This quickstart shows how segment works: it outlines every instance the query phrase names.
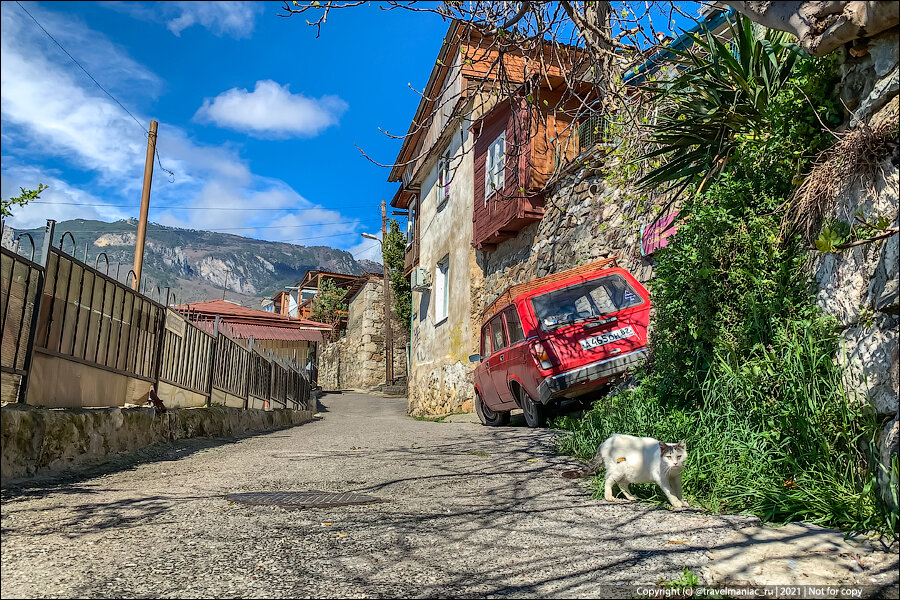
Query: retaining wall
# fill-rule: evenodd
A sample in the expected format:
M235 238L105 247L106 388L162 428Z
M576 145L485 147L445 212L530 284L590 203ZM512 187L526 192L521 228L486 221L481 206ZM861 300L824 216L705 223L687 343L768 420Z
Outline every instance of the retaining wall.
M233 437L247 432L271 430L301 424L312 420L313 411L236 409L227 407L173 409L158 415L154 408L44 409L22 404L8 404L0 408L0 432L2 443L0 450L0 479L4 482L42 472L57 471L102 459L113 454L137 450L156 443L194 437Z

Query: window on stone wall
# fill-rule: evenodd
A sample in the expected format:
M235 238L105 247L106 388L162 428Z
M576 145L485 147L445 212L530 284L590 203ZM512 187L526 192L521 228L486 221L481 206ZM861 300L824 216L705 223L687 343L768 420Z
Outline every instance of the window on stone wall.
M449 255L437 263L434 280L435 316L435 323L437 324L447 319L448 315L449 293Z
M451 160L450 150L448 149L441 159L439 164L438 187L438 195L437 210L440 211L450 199Z
M417 213L417 197L413 195L409 202L406 238L406 244L408 250L411 247L414 241Z

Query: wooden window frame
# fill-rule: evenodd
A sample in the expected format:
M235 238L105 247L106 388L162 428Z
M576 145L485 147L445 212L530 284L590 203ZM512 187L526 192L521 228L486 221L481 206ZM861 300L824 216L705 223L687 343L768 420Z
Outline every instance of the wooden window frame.
M449 315L449 285L450 263L449 254L436 264L434 280L435 304L435 325L439 325L448 319ZM442 288L440 291L438 284L439 280L442 284Z
M506 132L504 129L498 136L488 147L485 163L485 205L488 199L503 188L505 184L506 146L505 142ZM496 154L500 154L499 158Z

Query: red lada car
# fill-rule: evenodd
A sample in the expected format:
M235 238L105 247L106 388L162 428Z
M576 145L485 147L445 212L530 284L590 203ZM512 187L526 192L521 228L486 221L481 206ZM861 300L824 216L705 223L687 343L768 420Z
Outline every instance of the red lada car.
M549 283L542 284L540 279L526 291L495 304L486 315L481 336L481 354L472 355L469 361L481 363L475 369L476 409L482 424L495 426L508 423L510 410L521 407L529 427L545 426L549 406L566 398L573 398L597 391L612 379L644 361L647 353L647 330L651 305L647 290L626 270L615 267L584 272L583 268L574 270L570 277L551 276Z

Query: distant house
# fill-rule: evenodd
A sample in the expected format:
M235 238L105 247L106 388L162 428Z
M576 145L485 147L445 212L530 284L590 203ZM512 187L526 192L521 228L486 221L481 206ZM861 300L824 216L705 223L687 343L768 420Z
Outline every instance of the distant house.
M326 390L350 389L365 390L377 389L384 384L391 385L397 380L404 380L406 375L406 348L408 341L408 325L398 320L395 313L392 319L392 348L394 381L386 382L385 362L386 358L384 316L383 276L369 273L358 277L347 289L343 297L348 306L347 324L343 335L328 345L319 362L320 373L319 384Z
M297 316L302 319L310 319L312 312L312 302L319 290L320 285L325 281L330 281L341 289L347 290L368 276L354 275L316 270L306 272L303 279L294 287L298 288L299 299ZM338 333L346 327L347 313L344 311L338 324Z
M263 310L290 317L298 317L298 298L295 290L294 292L288 291L279 291L270 299L263 300Z
M292 318L276 313L244 307L225 300L190 303L177 308L193 322L201 324L209 330L218 317L220 329L232 338L241 339L253 338L254 347L265 352L270 350L275 354L295 363L302 369L310 362L315 364L324 333L332 329L327 324L301 319Z

